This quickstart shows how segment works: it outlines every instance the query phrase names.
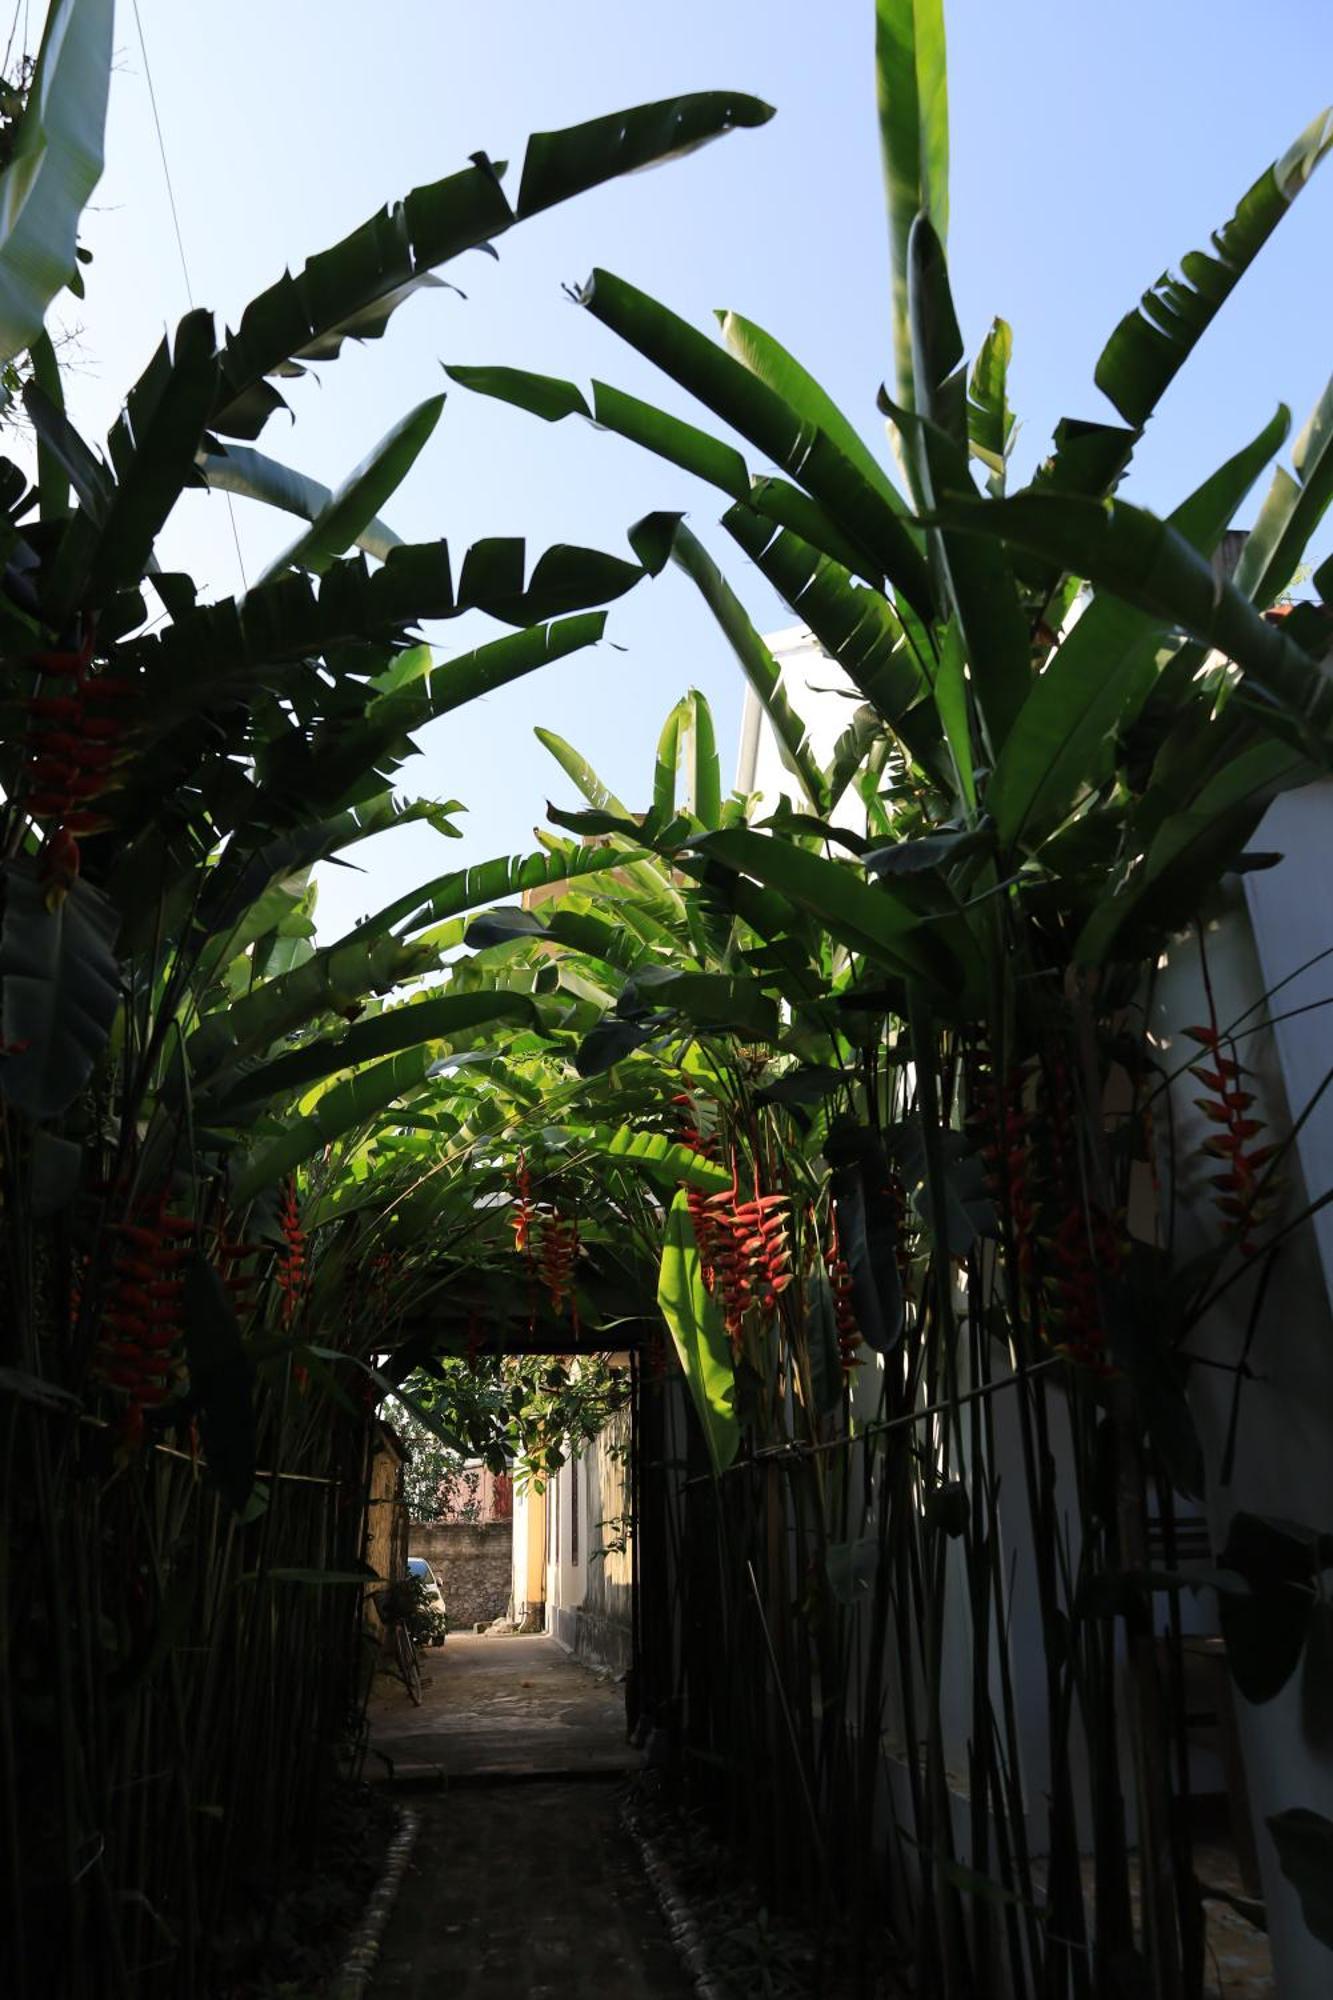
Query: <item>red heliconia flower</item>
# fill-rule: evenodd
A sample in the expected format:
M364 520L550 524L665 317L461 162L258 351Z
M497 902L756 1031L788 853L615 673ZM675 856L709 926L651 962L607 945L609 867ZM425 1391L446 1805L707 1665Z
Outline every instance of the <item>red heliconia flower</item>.
M108 1226L120 1242L112 1263L112 1283L100 1319L100 1334L94 1359L94 1375L103 1385L125 1397L122 1439L131 1450L139 1449L145 1434L145 1412L166 1403L182 1370L179 1348L183 1331L184 1265L191 1259L198 1231L193 1219L171 1213L165 1191L136 1206L131 1220Z
M857 1350L863 1343L853 1304L853 1282L848 1264L842 1254L836 1218L831 1212L828 1244L825 1257L826 1267L834 1299L835 1321L841 1365L845 1374L862 1364Z
M1264 1178L1261 1171L1279 1150L1274 1143L1253 1144L1265 1132L1264 1120L1249 1115L1256 1100L1254 1093L1245 1087L1246 1072L1234 1056L1223 1051L1223 1038L1213 1018L1209 1025L1185 1028L1184 1037L1201 1045L1205 1060L1190 1066L1190 1074L1203 1088L1204 1094L1193 1101L1209 1121L1220 1129L1202 1140L1202 1150L1220 1163L1222 1170L1210 1177L1214 1206L1227 1223L1239 1230L1237 1246L1243 1258L1254 1258L1262 1248L1252 1232L1273 1214L1281 1188L1273 1175Z
M124 720L115 707L121 698L134 692L134 682L92 670L94 623L85 621L81 646L74 652L47 651L32 655L30 663L44 679L53 678L68 688L61 695L36 694L24 701L29 723L21 778L23 806L34 821L48 822L39 861L40 878L48 908L57 909L71 890L80 872L79 838L106 825L95 809L97 801L114 783L123 752Z
M573 1278L579 1243L579 1225L575 1215L562 1216L558 1211L542 1211L539 1220L540 1244L537 1257L538 1274L550 1297L553 1313L559 1317L566 1299L573 1294ZM577 1309L575 1305L574 1314L577 1325Z
M754 1198L739 1202L739 1185L734 1162L732 1187L706 1199L704 1210L716 1236L710 1245L716 1288L720 1292L724 1321L734 1349L739 1350L746 1315L754 1303L767 1313L775 1310L780 1295L792 1282L786 1210L789 1198L783 1193L762 1193L756 1172Z
M514 1199L510 1221L514 1235L516 1252L527 1257L530 1265L533 1261L532 1229L534 1216L531 1179L524 1152L520 1151L514 1178Z
M294 1178L289 1178L284 1187L279 1206L279 1221L284 1240L277 1253L277 1282L282 1295L281 1317L284 1328L291 1325L299 1308L306 1284L305 1234L300 1223L300 1213Z

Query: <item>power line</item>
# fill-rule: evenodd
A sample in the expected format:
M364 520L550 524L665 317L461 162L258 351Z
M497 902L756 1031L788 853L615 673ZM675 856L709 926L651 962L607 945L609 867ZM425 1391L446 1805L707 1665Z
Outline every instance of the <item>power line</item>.
M133 0L133 9L154 125L188 304L193 309L194 295L158 106L138 0ZM223 491L243 589L248 591L248 583L231 494Z

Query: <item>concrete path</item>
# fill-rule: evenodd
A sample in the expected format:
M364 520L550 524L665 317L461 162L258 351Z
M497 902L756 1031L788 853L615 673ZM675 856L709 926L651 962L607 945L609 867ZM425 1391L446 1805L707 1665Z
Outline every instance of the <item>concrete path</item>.
M400 1680L380 1674L370 1706L371 1747L365 1775L424 1784L621 1773L637 1767L640 1758L626 1743L624 1686L575 1662L554 1639L543 1636L507 1637L453 1633L442 1647L421 1653L424 1700L414 1709Z
M398 1681L382 1676L371 1705L373 1750L367 1774L410 1784L423 1824L389 1926L370 2000L676 2000L690 2000L693 1987L682 1971L630 1840L620 1826L621 1776L639 1762L626 1743L622 1686L577 1664L550 1638L456 1635L423 1656L424 1705L414 1710Z

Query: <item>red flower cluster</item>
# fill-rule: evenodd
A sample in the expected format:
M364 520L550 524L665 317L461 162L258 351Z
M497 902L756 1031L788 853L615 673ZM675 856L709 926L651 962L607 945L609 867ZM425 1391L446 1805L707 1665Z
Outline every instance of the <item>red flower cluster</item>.
M853 1305L853 1287L850 1269L841 1251L836 1216L831 1214L829 1239L825 1260L834 1301L835 1319L841 1366L846 1374L862 1364L856 1350L863 1344Z
M33 820L48 822L40 870L50 906L57 907L78 877L80 866L79 836L98 830L106 823L94 809L96 801L111 787L122 752L124 718L117 705L134 692L134 682L92 670L93 626L89 620L78 652L44 652L32 656L31 663L43 678L65 684L65 693L32 695L24 703L30 722L24 778L30 788L23 803Z
M700 1261L701 1278L707 1291L711 1293L715 1290L719 1245L719 1229L709 1209L708 1200L701 1189L688 1184L685 1190L688 1211L693 1225ZM704 1158L715 1158L717 1140L703 1137L696 1120L692 1100L688 1093L680 1093L671 1100L680 1108L680 1129L677 1142Z
M746 1313L754 1303L767 1313L774 1310L780 1295L792 1281L786 1210L788 1197L781 1193L761 1193L756 1173L754 1198L739 1202L739 1186L734 1166L732 1187L706 1199L708 1219L716 1233L713 1251L716 1280L721 1293L724 1321L734 1348L739 1348Z
M540 1278L550 1297L553 1313L559 1316L567 1296L572 1296L574 1270L579 1244L579 1226L575 1215L563 1216L555 1211L546 1211L540 1215L540 1242L537 1261Z
M1036 1203L1032 1182L1032 1122L1024 1104L1024 1078L1021 1070L1012 1069L1004 1083L999 1085L985 1071L972 1082L973 1121L985 1133L978 1152L987 1172L991 1195L1010 1218L1020 1278L1025 1285L1031 1279L1036 1216Z
M143 1440L145 1412L166 1402L180 1370L178 1347L182 1332L183 1268L194 1253L195 1221L171 1213L164 1193L139 1209L134 1220L109 1226L123 1244L113 1262L113 1279L109 1300L101 1315L101 1333L94 1365L98 1380L126 1396L125 1442L136 1448Z
M1046 1337L1074 1360L1107 1374L1101 1292L1104 1283L1117 1269L1120 1257L1119 1237L1107 1215L1085 1201L1069 1113L1072 1091L1058 1051L1051 1059L1044 1126L1047 1145L1046 1199L1042 1202L1040 1243L1047 1267L1047 1297L1053 1316Z
M305 1234L300 1224L300 1213L294 1178L288 1178L279 1206L279 1220L284 1240L277 1254L277 1281L282 1294L282 1324L288 1328L296 1315L306 1283L306 1267Z
M229 1295L233 1309L240 1319L254 1309L258 1296L257 1279L253 1271L246 1272L239 1267L264 1250L263 1244L247 1242L228 1236L224 1227L219 1233L216 1255L217 1269L223 1285Z
M1246 1259L1258 1255L1259 1247L1251 1231L1274 1211L1277 1190L1270 1182L1260 1194L1260 1171L1278 1150L1275 1143L1254 1144L1264 1131L1263 1121L1249 1115L1256 1098L1244 1085L1244 1072L1238 1060L1222 1052L1220 1033L1215 1024L1184 1029L1184 1035L1206 1051L1206 1064L1191 1065L1190 1074L1203 1086L1205 1094L1193 1101L1219 1130L1203 1140L1203 1150L1221 1163L1222 1171L1211 1176L1214 1205L1229 1224L1239 1228L1238 1249Z
M515 1197L511 1222L517 1251L532 1261L532 1229L534 1214L531 1180L524 1153L520 1150L515 1178Z
M1071 1085L1058 1050L1045 1066L1014 1067L998 1086L984 1068L971 1080L972 1124L980 1129L980 1151L993 1197L1009 1218L1018 1276L1039 1334L1051 1346L1100 1373L1107 1373L1101 1289L1120 1266L1121 1238L1112 1218L1086 1203L1070 1119Z

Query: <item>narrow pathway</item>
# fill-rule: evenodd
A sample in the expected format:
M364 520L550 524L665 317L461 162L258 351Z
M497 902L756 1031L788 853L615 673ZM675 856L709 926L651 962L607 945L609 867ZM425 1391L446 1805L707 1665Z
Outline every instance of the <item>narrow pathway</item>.
M370 1778L389 1774L398 1781L512 1779L600 1772L611 1775L636 1769L639 1759L626 1742L624 1690L609 1674L596 1674L571 1658L555 1640L547 1637L460 1634L450 1635L443 1647L422 1652L423 1704L414 1709L398 1679L382 1673L370 1705L371 1741Z
M423 1827L390 1925L371 2000L689 2000L692 1993L619 1819L620 1785L613 1780L490 1786L421 1801Z
M690 2000L691 1991L619 1817L623 1778L639 1761L626 1744L622 1687L577 1665L552 1639L455 1635L424 1658L425 1700L414 1710L399 1683L385 1679L371 1704L373 1766L393 1785L408 1784L422 1823L413 1857L389 1926L371 2000L675 2000Z

